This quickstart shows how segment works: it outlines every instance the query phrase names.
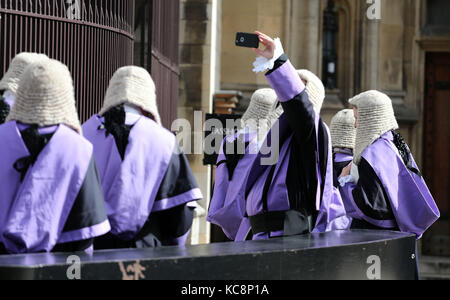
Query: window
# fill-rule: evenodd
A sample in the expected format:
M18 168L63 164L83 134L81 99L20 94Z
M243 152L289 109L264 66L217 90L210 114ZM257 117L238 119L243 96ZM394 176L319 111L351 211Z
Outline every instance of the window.
M323 64L322 77L324 84L327 89L332 90L337 89L338 85L337 80L337 64L338 60L337 53L338 18L338 15L335 6L334 1L329 0L327 7L324 12L323 21Z
M427 0L426 5L426 10L425 25L421 32L425 35L450 35L450 18L448 17L448 13L450 10L450 1L446 0Z

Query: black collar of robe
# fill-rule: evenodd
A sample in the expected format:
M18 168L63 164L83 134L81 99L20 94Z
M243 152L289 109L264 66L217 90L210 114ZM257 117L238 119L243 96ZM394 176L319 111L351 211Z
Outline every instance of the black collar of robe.
M393 136L394 138L393 142L396 147L397 148L402 159L407 168L412 172L421 177L423 177L420 171L413 167L413 165L411 159L411 152L409 148L401 134L395 131L392 131Z
M133 126L125 124L126 120L126 113L123 105L119 105L109 110L104 116L105 121L104 124L104 129L106 129L106 137L110 134L114 137L118 150L123 162L125 154L129 141L129 137L131 130Z
M231 143L225 140L223 144L223 153L225 154L226 160L221 161L217 163L217 167L224 163L226 164L228 171L229 181L232 181L234 173L235 170L240 160L244 157L245 153L239 153L239 145L244 145L244 149L247 149L250 143L251 142L244 142L243 134L239 136L239 137L232 142ZM227 149L229 149L231 148L233 149L233 153L229 154L227 154ZM227 146L230 145L232 146Z
M14 164L14 169L21 174L21 181L23 181L28 170L30 166L34 164L37 160L39 155L44 148L48 143L53 135L53 133L49 134L41 135L38 130L38 125L31 125L30 127L20 132L24 142L31 156L24 157L18 160Z

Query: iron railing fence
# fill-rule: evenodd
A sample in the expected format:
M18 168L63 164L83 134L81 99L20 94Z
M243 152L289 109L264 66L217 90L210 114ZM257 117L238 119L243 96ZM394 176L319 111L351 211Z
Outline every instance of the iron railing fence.
M0 0L0 77L5 73L13 57L18 53L25 51L43 53L66 64L71 72L73 77L79 115L82 122L100 110L108 83L113 74L119 67L132 64L133 60L135 4L133 0Z

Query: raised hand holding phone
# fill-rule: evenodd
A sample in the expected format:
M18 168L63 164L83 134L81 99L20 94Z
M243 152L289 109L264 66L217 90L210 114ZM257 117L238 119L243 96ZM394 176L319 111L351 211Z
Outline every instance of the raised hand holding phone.
M283 55L284 52L283 47L279 38L273 39L267 35L256 30L254 34L238 32L236 36L236 46L243 47L253 48L253 50L258 56L253 64L253 72L257 73L272 69L276 60ZM263 49L259 49L259 44L263 44Z
M258 31L255 31L255 33L258 37L261 44L265 46L266 47L262 50L258 49L253 49L254 52L258 55L270 60L273 58L275 50L275 42L272 38L265 34Z

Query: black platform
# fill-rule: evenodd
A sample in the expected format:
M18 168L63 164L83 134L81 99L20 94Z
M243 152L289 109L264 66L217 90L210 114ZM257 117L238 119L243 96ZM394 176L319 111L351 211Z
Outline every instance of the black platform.
M274 239L266 241L256 241L240 243L228 243L183 247L165 247L154 249L146 249L96 252L92 255L78 254L81 260L81 279L127 279L170 280L274 280L283 279L292 280L315 279L367 279L374 262L368 257L378 256L380 260L381 279L416 279L415 236L403 233L379 231L345 231ZM0 279L67 279L67 271L70 266L66 261L71 254L35 254L31 255L0 256Z

